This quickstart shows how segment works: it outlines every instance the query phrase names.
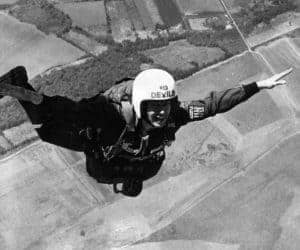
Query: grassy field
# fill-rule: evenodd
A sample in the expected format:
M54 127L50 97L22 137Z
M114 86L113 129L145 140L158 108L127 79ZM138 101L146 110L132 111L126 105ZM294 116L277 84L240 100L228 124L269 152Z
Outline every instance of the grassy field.
M164 23L165 24L169 27L176 25L182 21L182 19L180 11L175 3L171 0L154 0L155 4L156 4L160 15Z
M254 54L248 53L243 54L228 61L221 66L209 70L203 71L181 82L178 89L180 99L185 100L187 99L192 100L203 98L209 94L209 92L215 90L220 91L229 88L239 86L239 84L245 84L265 78L270 74L269 70L264 63ZM254 130L283 118L283 114L282 112L273 100L267 91L262 91L244 103L225 113L224 114L227 120L235 126L241 134L245 134Z
M2 131L11 127L19 125L25 121L28 120L27 116L21 105L16 100L11 98L8 98L3 101L1 99L0 110L0 118L1 116L0 123L0 130Z
M72 22L69 16L65 14L61 11L54 7L54 5L50 3L45 0L19 0L14 7L10 10L10 14L14 16L20 20L20 21L29 23L34 25L40 30L47 34L52 33L56 33L54 34L61 35L69 31L71 27Z
M144 1L138 0L134 0L134 2L139 12L143 22L145 28L150 30L154 30L155 28L155 24L152 19L150 13L149 13Z
M161 64L169 69L173 70L177 69L186 70L194 66L190 63L192 62L197 63L201 69L207 64L221 60L224 58L224 53L221 49L217 48L198 47L190 44L184 40L180 40L175 42L170 42L169 46L161 48L149 50L143 53L145 54L153 59L155 63Z
M112 35L115 41L117 42L121 42L124 40L130 40L134 41L136 38L135 33L133 29L132 24L129 18L128 13L125 6L123 1L108 1L107 4L108 14L111 21L110 26L111 24Z
M142 19L142 14L140 13L139 12L134 0L125 0L124 3L128 12L129 17L136 31L146 30Z
M104 5L104 1L96 1L94 2L89 2L67 3L61 3L56 5L57 8L61 10L69 16L72 20L74 26L78 26L96 35L102 35L102 36L107 34L107 23L105 9Z
M218 0L175 0L181 11L183 13L187 15L188 14L192 14L204 12L217 12L224 11L221 4L220 4Z
M300 61L299 57L300 49L297 45L297 40L293 39L283 38L274 42L268 46L262 46L257 50L269 61L272 68L275 72L280 72L288 68L293 67L293 71L286 79L288 82L286 88L290 101L293 105L299 112L300 108L300 86L299 82L300 74Z
M164 23L161 16L159 12L158 6L156 5L155 0L142 0L145 4L146 8L147 8L150 15L152 19L154 24L164 24Z
M26 122L17 127L13 127L9 129L3 131L4 136L12 143L14 147L15 147L32 139L37 137L38 136L37 132L33 129L31 122Z
M54 66L68 63L74 61L85 54L76 48L52 35L48 36L38 30L32 25L20 22L16 19L10 16L4 14L0 14L0 51L1 49L0 58L1 63L0 66L0 76L17 65L24 65L26 68L30 79L31 78Z

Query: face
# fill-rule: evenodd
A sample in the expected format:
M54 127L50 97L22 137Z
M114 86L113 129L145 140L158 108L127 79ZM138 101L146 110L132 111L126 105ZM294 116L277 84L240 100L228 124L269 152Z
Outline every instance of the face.
M145 104L145 112L146 118L151 125L156 128L159 128L164 126L165 125L170 113L171 107L171 102L170 100L166 100L162 101L154 100L156 101L146 101Z

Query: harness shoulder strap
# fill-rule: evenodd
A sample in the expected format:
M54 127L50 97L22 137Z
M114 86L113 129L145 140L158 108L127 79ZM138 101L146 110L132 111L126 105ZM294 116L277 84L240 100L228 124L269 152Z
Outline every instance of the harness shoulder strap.
M135 129L136 121L136 117L134 112L133 107L129 101L123 101L122 100L121 105L122 114L126 122L128 130L130 131L134 131Z

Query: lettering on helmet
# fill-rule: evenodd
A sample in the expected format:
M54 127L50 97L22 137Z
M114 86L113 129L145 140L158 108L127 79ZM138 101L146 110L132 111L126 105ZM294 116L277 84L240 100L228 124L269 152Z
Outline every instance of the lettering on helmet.
M167 91L163 91L151 92L151 98L157 99L164 98L168 98L175 97L175 92L173 89L172 91L168 90Z

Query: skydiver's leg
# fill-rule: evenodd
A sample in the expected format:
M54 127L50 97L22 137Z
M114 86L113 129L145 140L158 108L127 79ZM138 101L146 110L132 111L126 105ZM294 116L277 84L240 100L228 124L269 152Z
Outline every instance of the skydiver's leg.
M30 90L35 92L35 89L28 83L28 79L26 70L23 66L19 66L11 70L4 75L0 77L0 89L3 88L3 84L12 85ZM42 123L45 117L46 112L44 112L44 104L42 105L36 105L29 101L25 101L18 99L19 102L22 106L33 124L38 124Z
M24 109L33 124L42 124L42 128L37 128L36 130L42 140L46 141L46 142L78 151L83 151L84 147L84 143L82 139L79 135L76 129L76 124L72 123L77 120L73 111L72 113L72 100L58 96L50 97L43 95L43 101L39 104L34 104L29 101L18 100ZM35 91L33 87L28 82L26 70L22 65L13 69L4 75L0 77L0 84L3 82L30 90ZM67 108L69 112L65 112Z

